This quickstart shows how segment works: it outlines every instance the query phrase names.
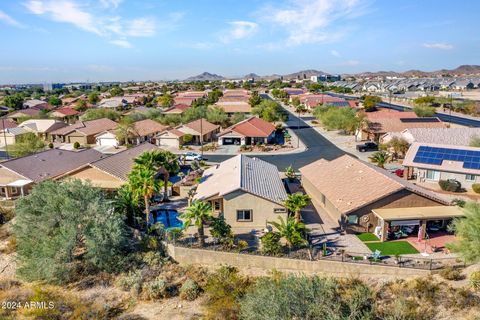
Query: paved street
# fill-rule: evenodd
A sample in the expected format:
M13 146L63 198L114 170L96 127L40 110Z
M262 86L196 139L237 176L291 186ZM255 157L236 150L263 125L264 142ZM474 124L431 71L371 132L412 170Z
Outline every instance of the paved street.
M296 125L290 126L290 129L294 131L307 148L305 152L291 154L279 155L261 155L255 156L261 159L276 165L279 170L282 171L291 164L296 169L313 162L321 158L332 160L346 153L328 140L302 120L288 110L290 118L290 123L299 123L298 129ZM208 161L217 162L223 161L231 157L227 155L208 155L206 157Z

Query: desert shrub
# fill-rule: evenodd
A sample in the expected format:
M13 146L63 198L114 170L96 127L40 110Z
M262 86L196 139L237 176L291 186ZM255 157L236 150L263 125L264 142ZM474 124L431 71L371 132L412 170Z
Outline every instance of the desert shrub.
M135 296L136 296L141 293L143 282L143 277L140 270L139 270L132 272L133 271L128 272L128 274L121 275L118 279L116 283L116 285L125 291L129 291Z
M185 134L183 137L183 142L186 144L190 143L193 139L193 135L189 134Z
M243 240L239 240L237 244L237 250L240 251L244 250L249 246L247 242Z
M171 228L166 231L167 238L169 241L173 241L178 239L182 237L183 235L183 230L182 228L174 227L175 228Z
M279 233L275 232L267 232L262 238L261 236L262 250L265 254L273 255L277 255L281 253L282 249L280 242L281 237Z
M231 226L225 222L225 219L220 217L221 218L214 218L210 225L210 232L212 236L213 237L218 239L221 241L226 238L230 238L234 235L232 235Z
M359 281L342 282L333 278L327 278L300 276L280 276L276 279L268 278L260 278L241 300L241 318L246 320L279 319L373 319L373 293L363 282Z
M460 270L452 267L451 266L447 266L440 271L440 276L447 280L451 280L456 281L461 280L464 278Z
M15 216L14 209L1 206L0 207L0 223L5 223L11 220Z
M480 183L474 183L476 184L472 184L472 188L475 193L480 193Z
M191 279L187 279L182 285L179 291L180 293L180 298L184 300L192 301L196 299L200 293L200 289L198 285L195 281Z
M210 276L205 287L206 300L204 304L206 313L205 315L207 319L236 319L240 309L239 301L247 291L251 284L250 280L240 275L237 268L228 266L223 266Z
M474 271L476 272L472 272L469 277L469 281L471 285L475 290L480 291L480 271Z
M150 267L157 267L162 265L163 263L163 258L159 252L155 251L149 251L143 255L142 259L145 264Z
M79 149L80 148L80 144L77 140L75 143L74 141L73 148L75 149Z
M152 300L154 299L165 298L169 296L169 289L168 284L166 280L159 276L160 277L158 277L151 281L146 282L143 284L142 291L145 297Z
M54 147L54 145L51 141L48 145L49 149L53 149Z
M11 236L3 250L3 253L8 254L10 254L16 251L17 241L16 243L16 238L13 236Z
M461 186L459 186L459 184L445 180L440 180L439 183L440 188L445 191L456 192L460 192L461 190Z

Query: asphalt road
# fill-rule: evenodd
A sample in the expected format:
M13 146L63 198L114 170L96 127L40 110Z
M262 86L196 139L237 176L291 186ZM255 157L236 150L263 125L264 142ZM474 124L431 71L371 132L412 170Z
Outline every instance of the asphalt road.
M296 125L290 127L297 135L306 146L307 150L303 152L279 155L268 155L254 156L256 157L276 165L279 170L284 171L290 164L296 170L303 166L322 158L328 160L332 160L345 154L345 152L336 146L312 128L301 119L298 130ZM205 155L207 161L216 162L220 162L228 159L234 155ZM298 123L298 118L294 115L290 113L289 115L291 120L294 120L293 123Z

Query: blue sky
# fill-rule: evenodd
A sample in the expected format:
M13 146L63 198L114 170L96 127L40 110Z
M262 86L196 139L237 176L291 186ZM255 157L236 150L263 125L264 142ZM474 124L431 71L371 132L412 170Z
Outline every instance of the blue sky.
M462 64L480 64L479 1L415 0L392 1L388 0L283 0L270 1L250 0L143 0L26 0L14 1L0 0L0 83L151 80L180 79L206 71L228 76L236 76L254 72L261 75L294 72L303 69L316 69L332 73L343 73L384 70L402 71L411 69L432 70L457 67Z

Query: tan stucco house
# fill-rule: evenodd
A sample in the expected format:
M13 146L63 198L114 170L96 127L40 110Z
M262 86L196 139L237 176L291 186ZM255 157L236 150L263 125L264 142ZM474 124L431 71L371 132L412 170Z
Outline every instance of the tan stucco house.
M207 201L211 204L214 215L223 217L228 224L232 226L232 230L237 233L247 233L253 230L265 229L269 221L277 221L279 216L286 219L287 211L282 202L288 197L276 166L257 158L251 158L244 155L238 155L204 171L193 200Z

